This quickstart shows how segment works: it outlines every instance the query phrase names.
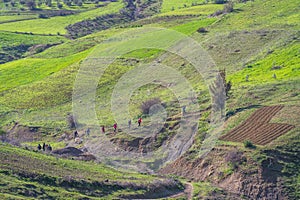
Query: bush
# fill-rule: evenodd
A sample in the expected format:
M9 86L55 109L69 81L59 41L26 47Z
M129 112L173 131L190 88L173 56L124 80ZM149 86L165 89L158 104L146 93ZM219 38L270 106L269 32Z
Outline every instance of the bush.
M6 134L6 132L0 128L0 135L2 135Z
M26 6L31 10L32 10L36 9L36 5L35 1L31 0L30 0L26 2Z
M227 2L227 0L215 0L215 3L218 4L223 4Z
M228 13L233 12L234 9L233 8L234 5L233 2L229 1L231 2L228 2L228 3L224 5L223 12L224 13Z
M212 14L209 16L212 17L218 16L223 14L223 10L218 10L216 11Z
M149 114L149 111L152 106L156 104L161 104L161 100L158 98L152 98L154 99L150 99L142 103L141 108L143 114Z
M196 31L200 33L204 33L209 32L203 27L200 28Z
M247 140L245 141L244 142L244 147L249 148L255 148L255 146L251 141Z
M76 122L75 118L72 114L68 114L67 119L67 123L70 129L71 128L72 129L76 127Z
M44 19L48 18L48 16L44 14L40 13L38 17Z

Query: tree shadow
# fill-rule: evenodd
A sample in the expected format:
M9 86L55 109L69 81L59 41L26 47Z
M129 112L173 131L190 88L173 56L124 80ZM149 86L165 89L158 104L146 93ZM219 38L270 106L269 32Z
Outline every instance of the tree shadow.
M236 115L237 113L250 109L263 107L260 105L250 105L250 106L239 108L236 109L232 111L228 111L226 114L226 119L230 118L232 116Z

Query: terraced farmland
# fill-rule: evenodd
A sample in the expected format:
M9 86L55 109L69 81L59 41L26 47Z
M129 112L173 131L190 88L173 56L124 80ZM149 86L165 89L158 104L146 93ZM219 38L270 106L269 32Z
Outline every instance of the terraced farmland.
M269 123L274 116L284 107L280 105L278 106L264 107L258 110L251 115L247 120L237 127L233 129L225 135L220 138L223 140L238 142L242 142L247 140L259 145L265 145L271 142L281 135L283 135L294 128L294 125L275 123Z

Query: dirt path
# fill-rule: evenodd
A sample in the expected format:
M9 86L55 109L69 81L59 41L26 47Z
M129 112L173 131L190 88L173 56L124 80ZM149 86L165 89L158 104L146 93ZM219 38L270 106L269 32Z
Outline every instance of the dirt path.
M190 183L186 183L185 185L185 189L184 191L174 195L166 197L167 198L178 198L183 196L187 197L188 200L192 200L193 194L193 185Z

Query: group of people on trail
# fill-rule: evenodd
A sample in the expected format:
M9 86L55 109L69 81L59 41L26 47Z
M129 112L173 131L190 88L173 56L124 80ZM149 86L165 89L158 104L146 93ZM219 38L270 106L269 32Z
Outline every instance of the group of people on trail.
M114 132L117 132L118 125L119 124L115 123L113 125ZM142 118L140 118L136 121L138 122L138 127L140 127L142 122ZM130 130L132 123L131 119L130 118L128 121L128 127ZM105 127L103 124L101 128L102 129L102 133L105 133Z
M76 138L79 138L79 134L77 130L75 130L73 134L74 134L74 138L76 141ZM118 124L116 123L113 124L114 133L116 133L117 132ZM86 136L89 136L91 131L90 128L87 128L85 132ZM138 126L139 127L140 127L142 122L142 118L140 118L137 120ZM101 129L102 133L105 133L106 131L104 124L103 126L102 124ZM128 127L130 130L131 126L132 123L130 118L128 122Z
M52 148L50 144L47 144L43 143L43 145L39 144L38 143L37 149L40 150L47 151L45 150L49 151L52 151Z

